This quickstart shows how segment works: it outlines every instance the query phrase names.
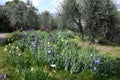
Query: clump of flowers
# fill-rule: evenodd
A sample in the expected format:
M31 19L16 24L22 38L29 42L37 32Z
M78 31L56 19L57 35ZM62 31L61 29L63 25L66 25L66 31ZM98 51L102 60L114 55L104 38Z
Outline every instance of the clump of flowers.
M5 52L6 50L9 52L7 53L12 53L12 55L10 54L8 58L9 59L8 61L12 63L14 63L14 65L18 70L18 72L26 70L26 73L24 74L27 74L27 70L32 72L29 73L35 72L38 69L35 67L35 69L30 65L35 66L39 67L43 66L46 66L52 68L54 71L54 69L58 69L62 70L64 69L72 73L78 73L82 71L90 70L94 73L96 74L98 73L103 74L101 73L107 74L111 72L112 73L111 69L116 68L112 65L116 63L114 63L115 60L111 58L109 59L106 60L107 57L101 57L101 54L98 58L99 52L93 47L89 46L85 48L79 48L77 45L77 41L74 37L74 35L71 31L69 32L56 32L52 33L40 32L42 31L34 33L35 32L28 32L31 34L25 33L23 34L27 35L27 36L21 39L21 43L17 42L16 41L16 45L9 44L7 49L5 47ZM110 67L110 69L106 68L106 67ZM105 73L104 70L107 70ZM111 63L109 60L111 59ZM23 51L21 50L24 49ZM113 64L109 64L112 63L113 63Z

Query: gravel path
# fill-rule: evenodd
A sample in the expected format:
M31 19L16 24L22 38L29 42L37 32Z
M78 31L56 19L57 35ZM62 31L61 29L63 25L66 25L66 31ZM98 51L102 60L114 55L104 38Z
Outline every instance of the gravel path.
M0 44L4 42L6 37L7 33L0 33Z

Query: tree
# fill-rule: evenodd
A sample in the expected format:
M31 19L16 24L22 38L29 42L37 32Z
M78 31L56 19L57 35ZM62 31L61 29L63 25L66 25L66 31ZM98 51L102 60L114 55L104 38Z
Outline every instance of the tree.
M119 27L120 23L120 17L115 4L110 0L103 1L106 3L105 6L104 11L106 11L106 15L104 12L105 17L104 15L105 19L104 17L104 20L106 23L106 27L105 25L106 31L105 29L105 34L104 38L112 42L116 42L120 44L120 25Z
M90 39L93 41L96 35L102 35L108 39L109 41L111 37L112 39L113 37L113 32L117 31L114 29L118 27L116 27L117 21L118 18L116 17L117 13L117 10L114 3L110 0L85 0L84 2L84 6L85 6L84 8L86 17L85 15L85 17L87 26L86 26L88 29L90 33L92 38Z
M52 30L54 30L58 28L57 23L58 23L56 18L54 16L51 20L51 25L50 23L51 29Z
M47 11L45 11L41 13L40 17L41 23L41 27L45 29L46 28L47 28L51 29L51 25L50 27L51 23L52 17L50 13Z
M61 5L62 9L61 14L60 14L63 18L64 22L68 23L65 21L69 21L67 22L70 23L74 24L75 23L79 29L79 31L81 34L82 36L83 34L83 28L81 23L82 15L82 9L81 4L78 4L81 2L81 0L78 1L74 0L64 0L63 4ZM67 19L68 20L66 20L66 19ZM72 28L73 28L73 27L72 26ZM79 3L78 3L78 2L79 2Z
M7 15L10 19L11 23L11 25L15 26L16 29L21 29L19 28L23 27L23 29L27 29L32 28L36 29L39 25L37 24L39 24L38 19L37 9L31 4L33 3L25 4L23 1L16 0L12 1L6 2L6 6L5 4Z
M9 26L10 22L8 17L5 15L6 13L5 9L4 11L4 6L0 6L0 32L8 32L9 30Z
M16 0L15 0L13 1L9 2L11 1L7 2L6 3L5 7L7 14L7 15L10 19L11 23L11 25L16 26L17 30L18 29L24 24L25 20L24 16L25 17L24 15L27 9L26 4L24 2Z

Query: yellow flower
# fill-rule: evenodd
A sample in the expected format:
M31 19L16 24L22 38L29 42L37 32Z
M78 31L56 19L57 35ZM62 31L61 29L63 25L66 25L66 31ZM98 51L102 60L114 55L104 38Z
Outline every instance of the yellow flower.
M73 40L76 41L76 39Z
M7 51L7 48L5 48L4 51Z
M49 45L50 43L51 42L46 43Z
M20 50L17 46L16 49L18 52Z
M35 68L31 67L31 71L35 70L33 69Z
M52 73L49 73L48 76L52 77Z

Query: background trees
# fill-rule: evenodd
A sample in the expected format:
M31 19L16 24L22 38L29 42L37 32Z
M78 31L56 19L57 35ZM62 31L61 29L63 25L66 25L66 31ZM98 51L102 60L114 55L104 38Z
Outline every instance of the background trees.
M46 29L50 30L59 29L70 29L70 30L79 32L82 38L83 38L83 35L88 35L90 36L92 41L97 37L101 37L112 42L115 42L120 43L120 14L117 9L115 4L114 4L112 0L64 0L63 3L60 4L59 10L59 14L55 16L51 15L51 13L47 11L42 12L39 14L37 9L34 6L30 0L27 0L27 3L17 0L12 0L14 1L8 1L4 6L0 6L0 21L1 21L0 25L0 29L3 31L8 31L9 27L10 29L9 25L11 25L15 27L15 29L21 29L21 28L25 30L28 29Z
M5 15L6 13L5 9L4 11L4 6L0 6L0 32L7 32L8 31L10 22L8 17Z
M86 27L89 31L93 40L95 38L95 36L102 35L103 37L104 38L108 40L113 41L113 39L116 37L114 36L119 36L116 33L116 32L119 33L118 23L120 25L118 22L119 20L118 16L118 12L114 3L110 0L101 0L103 1L99 0L85 0L84 5L85 5L84 9L85 13L86 25L87 25Z
M51 16L49 12L47 11L43 11L45 12L42 12L40 16L41 22L41 28L49 28L50 29L51 20Z
M24 2L17 0L12 1L6 2L5 8L7 13L6 15L8 16L11 22L11 25L15 26L16 29L20 29L22 26L25 30L27 28L25 27L30 28L35 28L36 29L37 28L39 23L38 22L38 18L37 9L31 4L33 3L27 3L25 4Z
M65 1L61 4L60 17L59 19L62 21L60 21L63 27L63 28L67 28L73 30L78 29L76 30L80 30L79 31L83 36L83 32L84 33L90 36L91 37L91 41L94 41L95 38L98 37L98 36L103 38L104 39L114 42L119 42L120 40L120 34L119 36L120 32L120 25L119 21L120 23L120 18L118 12L118 11L115 4L114 5L113 1L109 0L63 0ZM85 20L83 25L82 21ZM62 22L63 20L63 24Z
M67 26L71 29L72 29L76 28L74 26L75 23L78 28L79 32L83 35L83 28L81 22L82 16L82 12L81 5L76 2L76 0L64 0L63 4L61 4L62 10L61 11L61 15L64 22L66 22L66 26L65 24L66 28ZM71 25L68 24L72 23L71 24Z

